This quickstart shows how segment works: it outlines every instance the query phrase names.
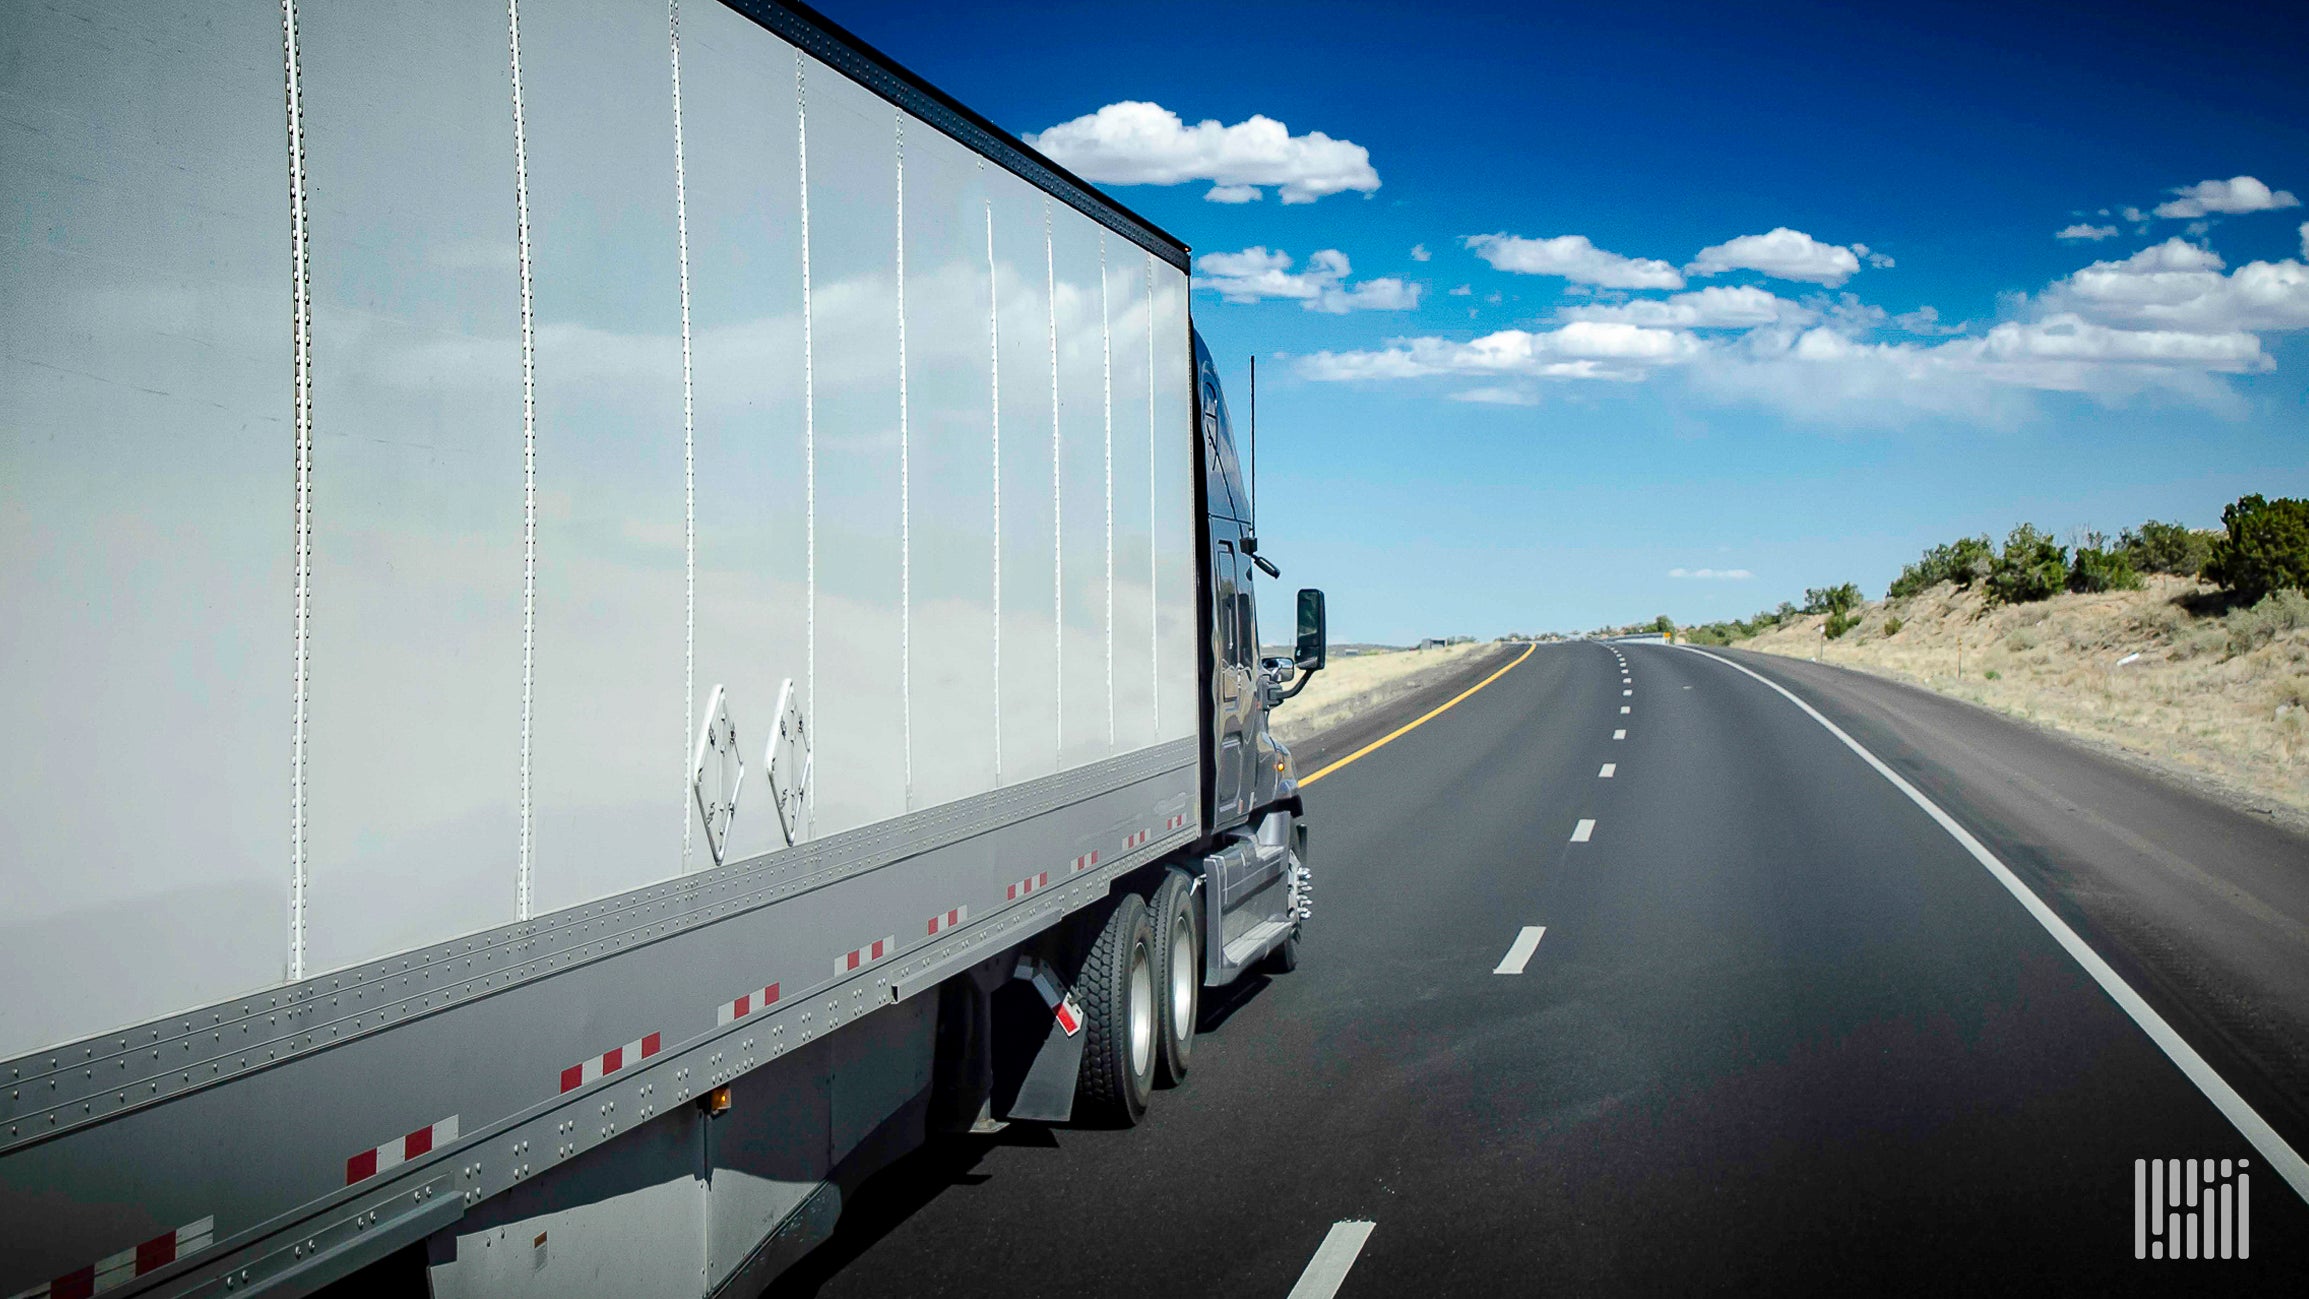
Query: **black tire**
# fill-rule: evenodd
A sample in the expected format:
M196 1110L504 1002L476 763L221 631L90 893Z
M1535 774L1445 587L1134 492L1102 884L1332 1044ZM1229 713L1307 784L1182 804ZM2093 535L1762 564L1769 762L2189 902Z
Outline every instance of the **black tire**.
M1198 921L1192 880L1184 872L1169 871L1148 909L1155 956L1154 981L1157 997L1157 1043L1156 1082L1163 1087L1178 1086L1189 1072L1198 1018L1203 969L1203 936Z
M1134 1126L1143 1116L1151 1097L1156 1064L1156 1006L1153 932L1143 898L1124 893L1116 901L1091 946L1074 988L1084 1012L1086 1039L1077 1090L1075 1112L1078 1121L1116 1127Z

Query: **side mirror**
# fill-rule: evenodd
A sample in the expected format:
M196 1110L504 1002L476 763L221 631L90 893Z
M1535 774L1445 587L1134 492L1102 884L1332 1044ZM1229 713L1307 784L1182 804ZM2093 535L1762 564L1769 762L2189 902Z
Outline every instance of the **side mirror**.
M1297 599L1297 627L1295 665L1301 672L1312 673L1323 668L1327 659L1327 632L1324 594L1320 589L1300 589Z

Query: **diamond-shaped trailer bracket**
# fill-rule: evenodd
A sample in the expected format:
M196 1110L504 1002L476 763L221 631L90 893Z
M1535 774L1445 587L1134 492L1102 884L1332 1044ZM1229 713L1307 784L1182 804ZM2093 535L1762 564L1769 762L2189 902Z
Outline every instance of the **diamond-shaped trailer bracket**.
M782 682L774 725L764 752L764 766L783 835L789 847L806 836L804 829L812 764L811 743L792 678Z
M692 790L714 864L721 864L743 786L745 771L734 724L730 720L725 689L717 684L711 696L693 757Z

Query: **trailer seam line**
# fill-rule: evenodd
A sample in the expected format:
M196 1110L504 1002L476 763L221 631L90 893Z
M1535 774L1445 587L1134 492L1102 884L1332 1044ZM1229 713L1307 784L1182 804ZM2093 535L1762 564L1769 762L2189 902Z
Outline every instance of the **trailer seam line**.
M895 273L897 329L899 468L900 472L901 644L900 680L901 686L902 809L911 811L914 805L911 694L911 609L910 462L909 396L907 378L906 300L905 288L904 111L894 108L895 206Z
M695 444L691 296L686 223L686 174L684 150L678 0L669 0L669 36L673 116L677 249L681 337L683 403L685 534L685 644L682 743L683 768L682 833L683 870L688 870L692 858L694 818L689 813L691 774L687 761L695 718L696 562Z
M535 404L535 343L532 260L526 177L526 149L517 0L508 0L509 53L515 149L517 229L522 341L523 424L523 607L519 817L520 821L516 919L526 921L533 915L531 883L533 846L532 767L537 530Z
M305 190L300 58L295 0L283 0L285 84L291 191L293 317L292 321L294 452L294 550L291 882L287 969L291 981L304 977L307 888L306 833L306 789L312 505L311 323L308 225Z

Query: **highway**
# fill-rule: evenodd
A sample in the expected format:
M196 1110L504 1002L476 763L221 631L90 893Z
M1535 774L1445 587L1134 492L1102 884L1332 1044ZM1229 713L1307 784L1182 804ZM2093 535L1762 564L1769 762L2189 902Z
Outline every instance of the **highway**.
M773 1291L825 1295L1339 1295L2006 1290L2303 1294L2309 1274L2302 1084L2309 999L2289 1000L2309 971L2309 844L2281 830L1963 706L1812 664L1658 645L1542 645L1474 694L1311 784L1316 902L1299 969L1213 997L1191 1077L1130 1132L1015 1125L994 1137L942 1139L868 1182L845 1207L841 1230ZM2249 1259L2135 1259L2136 1240L2165 1241L2136 1216L2136 1159L2225 1159L2249 1178Z

